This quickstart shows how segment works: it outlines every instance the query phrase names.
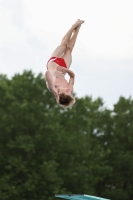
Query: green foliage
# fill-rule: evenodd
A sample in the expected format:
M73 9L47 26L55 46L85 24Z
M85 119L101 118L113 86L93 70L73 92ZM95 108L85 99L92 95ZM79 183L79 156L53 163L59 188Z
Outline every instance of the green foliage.
M108 143L108 145L111 150L110 160L113 161L109 164L111 165L113 170L109 179L108 180L108 187L106 187L105 194L109 194L110 198L118 200L124 199L122 200L132 199L133 193L133 172L132 174L133 168L133 119L133 100L129 99L125 99L124 97L120 97L118 103L114 105L114 109L112 112L113 123L112 126L112 131L111 135L110 140Z
M16 74L10 81L5 75L0 75L0 166L0 200L46 200L44 199L53 200L56 193L74 193L87 194L110 198L114 200L127 200L132 199L133 193L133 177L132 173L133 169L133 136L132 132L133 128L133 102L131 98L127 99L121 97L112 111L105 108L101 97L94 100L90 97L76 98L76 103L72 109L64 109L56 105L56 102L52 94L47 90L44 78L42 74L36 76L30 71L24 71L23 74Z

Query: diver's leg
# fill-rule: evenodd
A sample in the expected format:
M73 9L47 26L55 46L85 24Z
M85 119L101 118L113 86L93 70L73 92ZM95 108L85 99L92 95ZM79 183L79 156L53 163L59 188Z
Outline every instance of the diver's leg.
M58 57L62 57L65 52L67 48L67 46L71 39L70 39L74 30L78 27L83 23L85 22L83 20L79 20L79 18L72 26L64 36L62 39L61 43L54 51L51 56L52 57L53 56Z
M79 32L79 30L81 26L80 26L76 28L74 33L68 44L68 49L72 50L71 51L71 53L73 49L76 42L77 36Z
M64 36L62 39L62 40L61 44L65 42L68 43L71 37L74 30L83 23L84 23L84 21L79 19L72 25L72 26Z
M77 27L72 37L69 42L65 53L63 57L66 63L68 70L70 66L72 61L72 54L71 54L75 44L77 37L80 27L81 26Z

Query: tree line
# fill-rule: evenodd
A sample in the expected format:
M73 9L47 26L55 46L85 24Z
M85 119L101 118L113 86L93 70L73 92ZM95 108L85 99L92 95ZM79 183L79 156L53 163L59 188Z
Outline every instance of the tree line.
M65 109L58 106L52 94L47 90L44 77L42 74L35 75L32 71L25 71L21 74L16 74L10 79L4 75L0 75L0 200L55 200L54 194L85 194L97 196L114 200L131 200L133 196L133 101L131 97L127 98L121 97L111 110L105 107L102 98L94 99L88 96L81 98L76 97L76 104L70 109Z

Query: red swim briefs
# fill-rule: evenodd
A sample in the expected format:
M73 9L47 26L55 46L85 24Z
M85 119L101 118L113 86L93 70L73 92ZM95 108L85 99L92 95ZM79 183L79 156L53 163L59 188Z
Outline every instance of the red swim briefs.
M47 64L50 62L54 62L58 64L58 65L62 67L67 68L67 66L64 59L62 58L55 57L51 57L48 61Z

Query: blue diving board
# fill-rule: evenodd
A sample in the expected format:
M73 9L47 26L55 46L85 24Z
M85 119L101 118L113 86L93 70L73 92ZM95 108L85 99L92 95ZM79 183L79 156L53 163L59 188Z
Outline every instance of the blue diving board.
M56 194L55 197L64 198L64 199L73 200L110 200L108 199L102 198L94 196L92 196L84 194Z

